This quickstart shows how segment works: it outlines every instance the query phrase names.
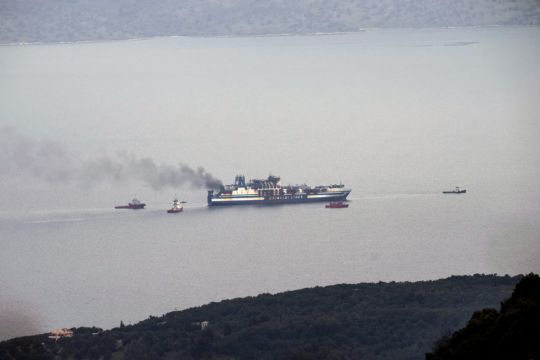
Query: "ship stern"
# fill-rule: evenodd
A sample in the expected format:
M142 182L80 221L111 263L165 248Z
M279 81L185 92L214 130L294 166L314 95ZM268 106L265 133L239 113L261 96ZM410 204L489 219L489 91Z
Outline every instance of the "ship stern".
M213 205L212 201L214 190L208 190L207 200L208 206L212 206Z

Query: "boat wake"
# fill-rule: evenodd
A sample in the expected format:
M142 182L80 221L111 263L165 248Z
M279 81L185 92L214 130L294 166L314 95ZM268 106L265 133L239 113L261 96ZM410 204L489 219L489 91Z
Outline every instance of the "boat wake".
M405 193L383 194L372 194L363 196L353 197L348 200L382 200L401 199L421 197L433 197L441 194L437 192L427 192L425 193Z

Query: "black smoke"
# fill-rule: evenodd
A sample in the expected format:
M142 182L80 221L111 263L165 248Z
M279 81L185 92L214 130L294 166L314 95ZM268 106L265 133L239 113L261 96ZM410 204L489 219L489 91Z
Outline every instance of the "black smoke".
M19 301L15 302L11 301L12 302L0 303L0 341L19 336L30 335L36 334L43 331L43 322L41 316L37 314L26 304Z
M90 186L102 183L122 183L132 181L139 181L155 190L185 186L197 188L219 189L223 183L202 167L193 168L183 163L176 165L156 163L153 159L146 157L138 157L133 154L122 152L114 156L103 156L93 159L80 159L59 143L47 141L38 141L24 136L12 128L1 128L0 133L0 176L14 174L29 176L50 182L61 183L78 183L85 186Z

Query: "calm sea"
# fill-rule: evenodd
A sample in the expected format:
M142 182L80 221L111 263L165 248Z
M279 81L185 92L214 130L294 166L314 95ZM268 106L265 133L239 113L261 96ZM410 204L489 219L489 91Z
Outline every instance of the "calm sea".
M79 158L90 159L125 151L163 163L202 166L228 184L238 172L249 178L280 174L284 183L320 184L342 182L353 189L349 209L325 209L323 204L207 209L205 189L178 188L155 191L136 182L102 183L90 187L22 174L0 174L0 337L4 338L66 326L114 326L221 299L321 285L370 281L410 281L441 278L455 274L540 272L540 42L540 28L524 28L392 30L371 30L355 34L237 38L174 38L98 43L10 46L0 47L0 126L9 126L30 139L54 141ZM112 206L129 201L135 194L149 206L143 211L113 211ZM184 213L173 215L165 213L175 195L188 201ZM467 195L443 195L441 191L459 186L467 187Z

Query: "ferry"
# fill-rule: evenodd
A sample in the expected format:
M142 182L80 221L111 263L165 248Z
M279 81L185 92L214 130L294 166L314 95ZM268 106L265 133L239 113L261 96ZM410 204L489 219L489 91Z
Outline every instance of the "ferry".
M318 186L298 185L292 185L282 186L280 183L280 177L270 175L267 179L253 179L246 183L245 175L237 175L234 184L222 186L219 192L214 193L214 190L209 190L207 200L209 206L248 205L270 205L295 203L318 202L345 201L351 190L345 188L343 184L322 185Z

